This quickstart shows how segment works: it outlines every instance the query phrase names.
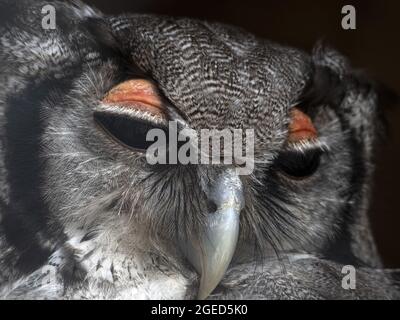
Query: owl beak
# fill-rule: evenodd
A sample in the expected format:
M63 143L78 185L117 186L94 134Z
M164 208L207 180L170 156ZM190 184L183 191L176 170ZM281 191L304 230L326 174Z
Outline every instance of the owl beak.
M199 236L184 242L183 251L185 255L200 275L200 284L197 299L206 299L217 286L223 277L231 261L237 245L239 233L240 212L244 206L243 192L241 180L234 170L231 170L222 174L218 177L210 188L209 198L216 206L216 211L208 213L204 227Z

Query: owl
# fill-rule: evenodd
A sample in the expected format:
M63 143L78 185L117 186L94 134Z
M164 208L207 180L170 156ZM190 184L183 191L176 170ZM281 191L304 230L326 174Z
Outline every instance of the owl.
M0 298L6 299L395 299L399 297L395 270L385 270L376 249L367 214L373 168L373 155L382 127L382 108L379 91L374 83L352 67L346 58L325 44L318 42L311 54L262 39L236 27L191 19L139 14L108 16L80 2L0 0ZM188 129L197 134L203 130L253 132L253 154L247 160L253 165L249 173L239 174L243 163L236 159L230 163L149 163L148 151L153 145L148 138L149 132L165 132L172 122L179 132ZM55 10L55 28L45 28L42 24L48 5ZM170 133L162 144L173 144ZM229 147L225 143L213 150L222 151ZM168 159L174 153L167 149Z

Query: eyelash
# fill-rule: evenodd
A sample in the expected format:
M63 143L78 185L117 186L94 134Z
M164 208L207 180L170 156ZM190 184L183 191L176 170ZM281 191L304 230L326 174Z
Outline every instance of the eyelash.
M329 152L330 148L329 148L328 144L327 144L319 139L316 139L312 140L304 140L291 143L290 143L286 146L285 151L295 151L299 152L304 153L314 150L319 150L324 153Z

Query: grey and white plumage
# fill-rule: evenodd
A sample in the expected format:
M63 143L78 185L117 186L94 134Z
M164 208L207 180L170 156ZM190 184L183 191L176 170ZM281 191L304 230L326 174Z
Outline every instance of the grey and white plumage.
M148 15L128 15L108 17L80 3L52 2L57 11L57 29L43 31L41 8L48 2L23 0L18 2L2 0L0 33L0 298L48 298L61 299L92 298L175 299L195 297L198 280L197 274L182 255L180 240L202 228L206 215L208 200L205 191L223 169L210 166L148 166L143 156L111 140L94 124L93 113L101 109L101 99L115 84L132 77L148 78L155 82L172 120L182 114L187 125L195 129L254 128L256 135L255 155L260 161L252 175L242 179L246 206L241 214L241 231L238 246L230 268L211 298L261 298L270 299L303 298L399 298L392 272L383 270L371 232L367 215L375 141L380 125L378 95L372 84L362 78L337 51L319 44L311 54L258 38L239 29L221 24ZM319 140L325 147L318 170L308 179L294 180L280 173L279 157L286 152L290 109L300 102L305 105L319 133ZM357 266L357 290L348 291L341 288L341 267L348 264ZM53 281L46 281L49 272L54 272Z

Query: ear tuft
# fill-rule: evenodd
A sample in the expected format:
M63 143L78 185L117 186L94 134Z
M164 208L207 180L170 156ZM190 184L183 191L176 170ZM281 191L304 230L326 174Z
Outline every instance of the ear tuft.
M326 67L330 69L334 72L341 78L345 76L348 70L350 70L350 63L348 59L335 49L329 45L323 40L319 40L314 47L312 51L312 57L314 64L322 67Z
M321 105L339 106L343 100L345 93L345 87L337 74L326 66L321 66L315 65L312 76L309 81L301 97L301 101L306 105L310 107Z

